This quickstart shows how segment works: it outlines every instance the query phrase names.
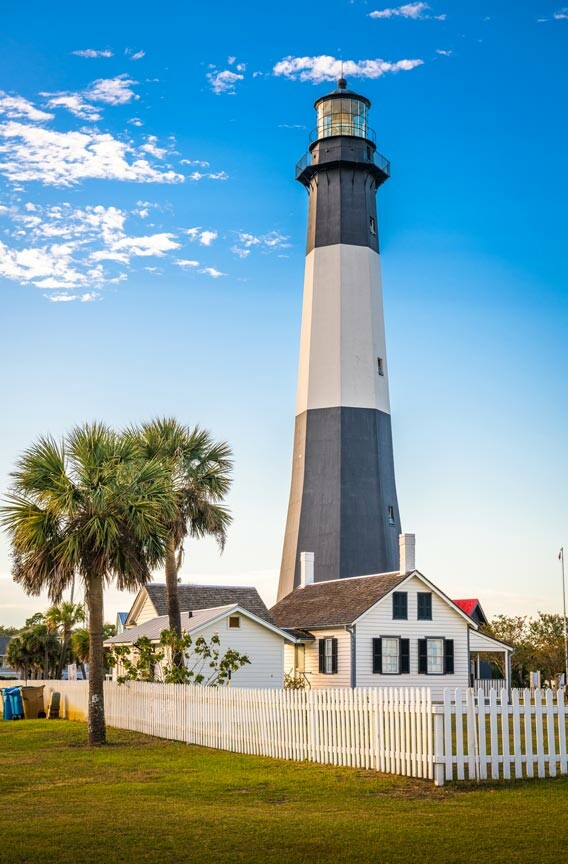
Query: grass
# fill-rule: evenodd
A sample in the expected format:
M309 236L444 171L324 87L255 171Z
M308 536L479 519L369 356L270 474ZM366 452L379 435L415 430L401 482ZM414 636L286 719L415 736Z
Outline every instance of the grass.
M109 746L90 750L86 745L86 726L80 722L40 721L0 722L0 861L15 864L59 864L173 862L251 864L312 864L342 862L350 864L421 864L427 862L460 864L475 859L497 864L558 862L564 858L568 832L568 778L481 785L459 784L437 789L429 783L358 770L289 762L239 755L179 744L123 731L109 730Z

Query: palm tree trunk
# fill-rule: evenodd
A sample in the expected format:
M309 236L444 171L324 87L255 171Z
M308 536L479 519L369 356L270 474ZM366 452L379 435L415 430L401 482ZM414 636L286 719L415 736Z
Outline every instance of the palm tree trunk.
M103 654L103 586L101 574L91 574L87 582L87 602L89 613L89 641L90 651L88 717L89 744L94 745L106 744L106 734L103 685L104 677Z
M176 634L180 639L182 634L181 625L181 615L178 592L178 571L175 541L172 535L167 539L165 565L166 586L169 626ZM175 651L173 654L173 663L180 668L183 664L183 657L181 652Z
M69 635L68 631L64 628L60 658L57 671L57 678L60 679L62 678L63 668L64 668L67 649L69 639Z

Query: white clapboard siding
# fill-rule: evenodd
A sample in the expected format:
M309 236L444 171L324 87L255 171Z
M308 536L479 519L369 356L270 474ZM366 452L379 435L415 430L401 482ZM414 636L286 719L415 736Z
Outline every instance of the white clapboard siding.
M347 688L351 686L351 658L350 635L344 628L332 628L324 630L312 630L315 640L306 643L305 652L305 673L311 688L318 689L334 687ZM338 647L338 672L334 674L319 674L319 639L333 637L337 639Z
M408 595L408 620L392 620L392 594L378 602L360 617L356 624L357 687L428 687L431 691L433 700L442 700L444 688L468 688L469 682L468 621L447 602L432 591L432 621L417 620L417 592L428 592L428 586L417 577L413 577L404 583L402 588ZM372 654L372 638L388 636L410 638L410 673L396 676L373 673ZM454 639L454 675L430 675L418 674L418 640L429 636Z

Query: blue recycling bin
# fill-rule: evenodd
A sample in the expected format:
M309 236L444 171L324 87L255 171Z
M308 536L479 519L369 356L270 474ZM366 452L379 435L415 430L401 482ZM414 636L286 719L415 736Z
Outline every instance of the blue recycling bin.
M5 720L24 719L24 709L22 696L20 687L11 687L9 688L3 688L2 692L3 702L3 716Z

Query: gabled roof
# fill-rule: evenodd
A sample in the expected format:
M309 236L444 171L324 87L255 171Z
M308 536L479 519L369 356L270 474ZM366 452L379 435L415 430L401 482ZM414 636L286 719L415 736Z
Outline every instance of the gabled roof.
M482 623L488 623L488 620L481 606L479 599L475 598L469 599L458 599L453 601L460 609L475 620L474 616L475 616L476 611L479 618Z
M307 630L333 626L343 626L351 624L361 615L407 578L409 574L390 573L319 582L294 590L271 608L270 613L276 624L281 627Z
M180 584L178 588L178 596L182 612L219 607L224 605L237 603L242 607L260 618L269 622L273 621L269 612L255 587L247 586L224 586L210 585ZM166 588L165 584L150 583L141 589L134 602L126 622L127 627L140 610L142 598L147 594L154 607L157 616L167 615L167 607Z
M182 630L190 634L195 633L207 625L223 619L230 615L238 613L243 615L292 642L296 641L295 637L255 614L235 603L207 609L202 609L192 613L188 611L181 613L181 622ZM104 641L104 645L131 644L144 636L154 642L159 640L161 632L169 627L168 615L162 615L137 626L130 628Z

